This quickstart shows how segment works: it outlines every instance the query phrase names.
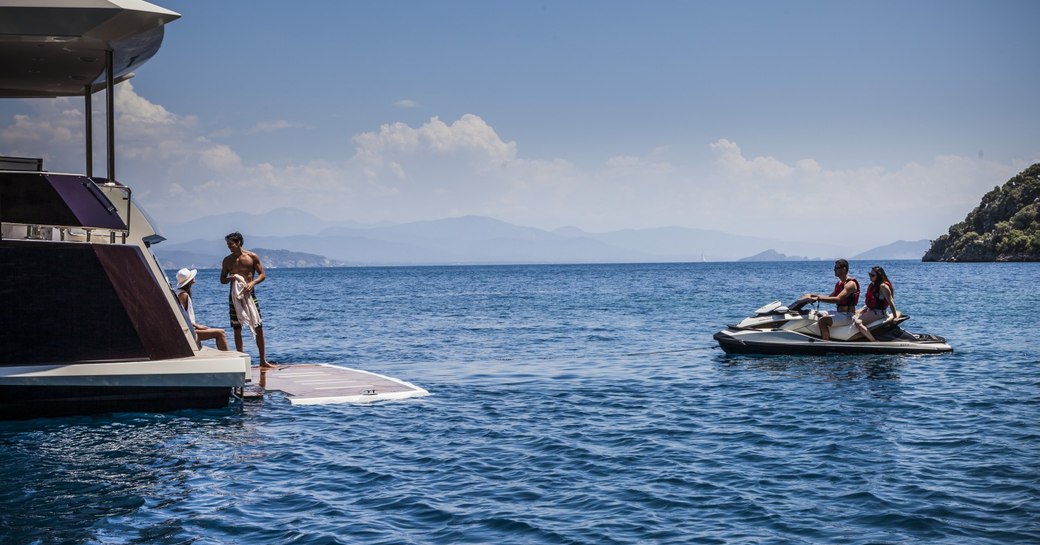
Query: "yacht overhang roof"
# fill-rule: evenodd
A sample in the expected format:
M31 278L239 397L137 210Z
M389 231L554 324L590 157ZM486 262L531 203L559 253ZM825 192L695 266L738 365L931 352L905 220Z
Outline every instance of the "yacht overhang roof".
M113 53L113 74L116 79L125 79L131 75L131 71L148 60L158 51L164 36L164 25L180 17L177 13L140 0L0 0L0 98L15 98L83 96L88 85L93 91L103 87L106 76L106 51Z

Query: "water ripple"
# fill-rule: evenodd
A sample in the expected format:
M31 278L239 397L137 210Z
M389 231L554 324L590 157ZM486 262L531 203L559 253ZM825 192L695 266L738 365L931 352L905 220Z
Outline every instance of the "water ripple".
M275 271L263 297L269 352L285 363L321 360L355 366L415 381L435 394L421 400L361 406L292 407L281 393L219 411L187 411L166 415L120 415L0 424L0 535L4 543L315 544L376 543L550 543L573 544L648 543L882 543L1040 543L1040 384L1030 343L991 341L1009 328L1006 314L974 312L982 303L995 308L1035 308L1020 301L1037 269L1028 265L967 265L955 268L896 261L885 268L900 281L901 307L913 314L915 328L949 336L958 352L945 357L730 357L707 345L712 333L799 276L827 279L813 264L723 264L551 267L453 267ZM222 288L199 285L196 306L203 322L220 323ZM931 313L928 304L941 298L932 285L945 285L967 295ZM969 289L998 279L1008 289L982 302ZM321 300L322 319L297 301L311 293L348 294ZM718 312L693 312L703 300L717 302ZM971 326L952 322L957 315L973 315Z

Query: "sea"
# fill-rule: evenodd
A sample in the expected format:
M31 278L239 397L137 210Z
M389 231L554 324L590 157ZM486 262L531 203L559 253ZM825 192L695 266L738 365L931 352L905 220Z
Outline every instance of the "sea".
M898 309L911 317L904 329L947 337L955 352L943 355L728 356L718 348L711 335L774 299L789 303L805 292L829 291L835 282L830 261L813 262L386 267L271 269L258 290L270 358L282 364L331 363L393 376L428 389L428 398L357 405L292 406L281 392L268 392L258 401L235 401L226 409L150 414L116 414L0 423L0 542L7 544L839 544L1040 544L1040 352L1037 348L1040 264L945 264L902 261L852 262L852 274L864 279L871 265L882 264L894 282ZM193 303L200 323L228 328L227 296L215 270L201 270ZM244 346L256 358L256 346L247 331Z

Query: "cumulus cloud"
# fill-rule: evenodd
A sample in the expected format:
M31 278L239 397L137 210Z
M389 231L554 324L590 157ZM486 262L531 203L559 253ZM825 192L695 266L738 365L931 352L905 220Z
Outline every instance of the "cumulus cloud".
M493 128L477 115L466 114L449 125L435 116L417 129L400 122L382 125L378 132L365 132L354 137L356 147L354 160L365 165L367 174L371 177L379 176L385 168L391 168L396 176L406 178L409 174L403 166L410 159L437 157L443 160L462 161L473 167L486 169L503 166L516 159L517 151L515 142L503 142Z
M69 99L59 99L54 101L59 104L48 104L38 101L33 101L34 105L43 110L42 115L32 114L17 114L13 116L10 124L0 127L0 143L3 147L2 154L14 156L40 157L44 159L45 166L54 170L65 171L81 168L83 164L85 155L83 141L83 113L72 105Z
M136 197L167 203L166 196L189 195L200 183L199 178L207 172L225 173L242 170L241 158L231 147L202 135L197 117L178 115L136 93L132 82L123 82L115 88L117 165L116 176L122 181L133 185ZM43 157L45 168L56 171L85 172L85 122L81 99L57 99L21 101L28 113L15 114L12 124L0 124L0 142L3 154ZM95 97L94 173L105 176L104 94Z
M934 238L943 233L949 225L961 220L989 188L1006 180L1025 167L1024 163L1009 165L956 156L936 156L929 164L911 163L893 171L874 165L851 169L827 169L816 159L804 158L788 164L769 156L747 157L736 143L726 139L719 139L708 146L715 153L714 190L709 197L719 209L740 218L755 217L784 222L784 230L797 237L824 237L827 242L838 243L853 241L886 241ZM717 221L725 223L725 218L718 216Z
M973 157L941 156L891 169L871 165L835 169L822 156L783 160L765 150L745 151L737 142L723 137L703 144L707 159L694 150L668 146L618 153L580 167L566 158L569 150L560 150L557 157L524 157L517 142L503 139L492 125L476 114L466 114L452 121L435 117L415 126L395 121L355 134L343 157L280 163L245 161L233 139L245 131L215 130L194 116L174 113L137 94L129 82L117 86L119 178L134 187L136 196L155 216L176 221L236 210L262 211L281 206L295 206L324 217L365 222L431 219L463 214L483 214L519 224L547 228L572 224L593 231L674 225L823 242L887 243L897 239L933 238L964 216L985 192L1025 168L1026 163L1002 164ZM45 157L45 165L54 170L83 171L83 101L61 99L27 103L20 112L0 121L0 154ZM257 121L251 132L275 132L301 126L284 120ZM103 172L103 145L95 158L97 171Z
M788 176L793 172L793 168L771 157L756 157L752 159L746 159L740 148L736 143L726 139L720 139L709 146L718 155L717 161L719 165L728 175L738 177L752 177L757 176L767 178L780 178Z
M207 167L216 170L224 170L235 169L241 166L241 159L230 147L224 144L205 146L200 152L201 159Z
M142 126L163 126L173 124L178 121L177 117L166 110L163 106L155 104L142 97L135 92L132 84L128 81L115 88L116 111L118 115L118 122Z

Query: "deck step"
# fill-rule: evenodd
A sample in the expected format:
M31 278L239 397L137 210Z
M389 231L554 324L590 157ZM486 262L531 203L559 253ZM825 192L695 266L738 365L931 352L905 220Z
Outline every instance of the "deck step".
M306 405L348 403L365 403L388 400L397 400L430 395L428 391L412 384L390 377L356 369L329 364L286 364L262 371L254 366L252 370L252 384L257 386L260 391L282 391L293 405ZM249 400L251 388L247 388L244 397Z

